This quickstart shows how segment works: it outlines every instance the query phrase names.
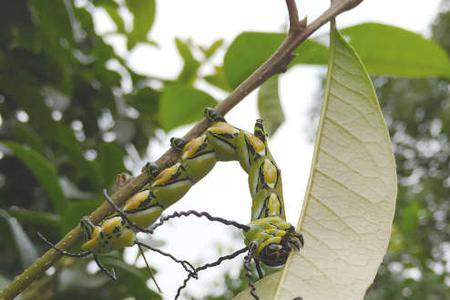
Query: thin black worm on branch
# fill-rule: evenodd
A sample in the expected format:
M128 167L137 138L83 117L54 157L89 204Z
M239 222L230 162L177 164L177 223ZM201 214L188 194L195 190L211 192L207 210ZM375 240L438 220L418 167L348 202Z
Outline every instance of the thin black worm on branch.
M204 217L211 221L219 222L225 225L235 227L244 231L248 231L249 230L249 226L233 221L218 217L214 217L209 214L210 213L204 212L200 212L193 210L189 210L187 211L179 212L175 212L169 215L161 217L158 222L152 225L149 230L153 232L155 230L166 222L170 220L175 218L186 217L193 215L199 218Z
M227 260L231 260L240 255L248 251L248 247L245 247L239 250L238 250L231 254L223 256L211 263L208 263L199 267L195 269L197 275L200 271L220 265L223 261ZM175 298L175 300L177 300L179 296L180 296L182 291L187 285L188 281L192 278L193 278L197 279L190 273L185 279L183 283L178 289Z

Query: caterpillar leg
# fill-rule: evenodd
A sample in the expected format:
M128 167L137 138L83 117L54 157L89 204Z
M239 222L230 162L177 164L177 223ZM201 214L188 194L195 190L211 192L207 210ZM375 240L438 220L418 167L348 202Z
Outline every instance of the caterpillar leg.
M175 137L172 137L170 140L171 147L178 151L182 151L184 147L185 147L187 143L184 139Z
M260 279L262 279L264 277L264 273L261 267L261 265L260 260L255 258L254 260L256 268L259 278Z
M148 172L150 179L151 180L152 180L157 177L157 176L161 171L161 170L157 164L153 162L148 162L142 169L143 173L144 171Z
M113 280L116 280L117 278L115 274L115 271L113 267L111 270L112 271L107 270L100 261L97 255L93 255L94 260L99 268L103 272L109 277Z
M268 134L267 133L265 130L264 126L263 119L257 119L255 123L254 130L254 135L260 139L261 141L266 142Z
M204 113L205 117L211 122L226 122L224 116L219 113L214 109L209 107L207 107L206 109L205 107Z

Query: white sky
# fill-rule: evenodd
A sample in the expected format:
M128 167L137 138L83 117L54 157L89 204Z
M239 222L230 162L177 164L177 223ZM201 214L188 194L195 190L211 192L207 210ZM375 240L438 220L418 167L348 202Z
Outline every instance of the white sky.
M280 31L288 21L284 0L229 0L225 1L201 0L158 0L157 5L157 17L150 37L157 41L160 47L140 46L127 56L130 64L135 70L145 74L174 78L183 66L174 46L174 37L191 38L198 44L208 45L218 38L224 38L228 45L241 31ZM325 68L300 66L291 70L281 77L280 93L287 120L270 142L272 152L283 173L284 195L288 221L296 225L308 177L313 147L308 141L307 131L313 131L307 114L312 102L319 93L319 76L325 72ZM199 183L178 203L169 211L195 209L244 223L249 222L251 201L247 185L247 177L237 163L220 163L206 178ZM155 237L172 241L164 248L183 258L198 262L212 261L219 255L215 251L219 245L227 254L243 245L241 239L231 234L233 230L195 219L189 219L161 229ZM429 36L428 26L437 12L440 0L366 0L360 6L338 18L338 28L363 22L374 21L395 25ZM166 299L173 299L177 288L181 283L185 275L181 269L159 256L149 255L152 264L160 270L157 277ZM256 94L252 93L227 116L229 122L243 129L252 130L256 117ZM217 268L213 271L200 273L200 280L191 281L188 289L197 298L213 288L212 282L223 274L225 268ZM297 1L301 16L307 15L309 20L313 20L328 7L329 1ZM170 136L182 136L191 126L186 126L162 136L162 142L151 144L150 155L154 160L168 148ZM104 14L98 12L96 21L99 32L107 31L111 23ZM125 54L123 42L120 38L110 38L117 52ZM241 259L225 265L227 269L235 273L240 269ZM220 100L225 95L215 90L205 89ZM327 32L329 27L325 26L318 33Z

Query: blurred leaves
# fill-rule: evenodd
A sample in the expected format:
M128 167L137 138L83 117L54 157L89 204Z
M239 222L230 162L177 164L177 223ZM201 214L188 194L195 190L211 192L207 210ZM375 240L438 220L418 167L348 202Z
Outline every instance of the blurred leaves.
M443 49L435 42L415 33L393 26L377 23L364 23L342 29L341 31L358 53L371 74L416 77L439 76L450 77L450 59ZM224 58L224 69L226 77L231 86L235 87L247 77L274 52L285 38L285 34L277 33L243 32L230 45ZM313 64L326 65L328 58L327 47L315 40L309 39L294 52L298 55L289 65L302 64Z
M429 76L450 78L450 59L443 48L436 42L413 32L393 26L376 23L365 23L342 29L343 35L349 39L349 43L357 50L361 58L367 66L369 72L374 75L387 75L407 77L427 77Z
M60 214L65 211L68 203L64 196L64 195L59 184L59 178L56 170L53 164L37 152L14 142L1 142L1 144L11 151L16 156L31 170L46 191L53 205L55 211Z
M179 39L175 39L177 49L184 62L183 68L177 79L178 82L182 83L191 84L195 80L197 76L197 72L201 64L199 61L194 58L190 45L185 41Z
M279 78L278 76L274 76L264 83L259 90L257 99L258 103L258 108L259 114L264 121L264 125L270 137L273 135L281 124L285 121L285 116L280 102L278 86Z
M161 97L160 110L160 121L163 128L168 131L179 126L188 124L201 119L203 116L204 107L214 107L217 102L212 96L200 90L184 85L175 85L173 86L168 86L165 88Z
M275 33L243 32L230 44L224 58L224 72L229 83L232 87L236 87L265 61L269 58L282 42L286 34ZM320 64L327 64L328 52L327 47L313 40L306 40L294 53L298 56L291 64L299 63Z
M128 8L133 15L133 28L129 36L128 43L128 48L130 49L134 47L138 42L147 42L147 36L153 24L155 18L156 12L156 4L155 0L125 0L126 4Z

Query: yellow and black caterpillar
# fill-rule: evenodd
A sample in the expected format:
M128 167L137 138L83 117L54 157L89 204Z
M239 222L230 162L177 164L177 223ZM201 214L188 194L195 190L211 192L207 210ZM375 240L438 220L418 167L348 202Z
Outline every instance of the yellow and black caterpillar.
M136 232L153 233L155 227L148 229L161 215L164 210L184 196L192 186L209 173L218 161L228 161L237 160L248 175L249 186L252 199L251 222L246 226L228 220L228 224L243 229L246 247L250 251L246 258L247 265L254 258L258 272L262 276L259 263L274 267L283 266L291 250L299 250L303 245L303 238L292 225L286 222L283 199L281 173L274 160L267 145L267 139L262 120L256 120L253 134L234 127L227 123L225 118L212 109L205 109L205 115L211 124L204 134L188 142L178 138L171 138L171 145L180 152L180 158L177 163L163 170L159 170L155 164L148 164L148 170L152 178L142 191L138 192L126 201L122 209L116 206L106 194L107 199L118 212L95 227L86 216L81 222L85 240L81 247L82 253L69 253L56 248L51 242L45 241L63 254L80 257L92 254L102 270L112 278L115 278L114 272L107 271L98 260L97 255L137 244L165 255L171 256L156 249L147 246L136 240ZM187 262L176 260L186 269L191 277L195 277L197 270ZM223 219L211 217L206 213L196 213L191 211L184 216L191 215L204 216L213 221L224 221Z

